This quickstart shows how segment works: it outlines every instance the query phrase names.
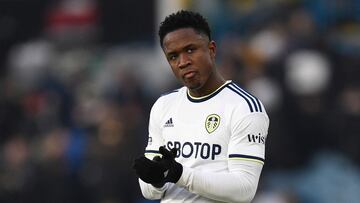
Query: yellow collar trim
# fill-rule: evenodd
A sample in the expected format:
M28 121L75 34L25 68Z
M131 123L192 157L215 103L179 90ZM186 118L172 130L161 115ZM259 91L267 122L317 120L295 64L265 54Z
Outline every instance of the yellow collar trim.
M191 96L190 91L189 93L189 89L187 89L187 93L189 97L195 100L200 100L208 97L212 95L218 91L220 89L229 83L233 82L231 81L233 80L227 80L226 82L214 91L211 93L207 95L201 97L197 97Z

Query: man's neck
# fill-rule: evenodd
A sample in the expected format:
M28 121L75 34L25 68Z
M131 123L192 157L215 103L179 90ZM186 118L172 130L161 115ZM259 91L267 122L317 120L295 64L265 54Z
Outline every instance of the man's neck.
M211 94L224 84L227 81L220 75L218 75L210 81L209 80L207 85L206 83L202 88L194 90L189 89L189 92L190 96L195 97L203 97Z

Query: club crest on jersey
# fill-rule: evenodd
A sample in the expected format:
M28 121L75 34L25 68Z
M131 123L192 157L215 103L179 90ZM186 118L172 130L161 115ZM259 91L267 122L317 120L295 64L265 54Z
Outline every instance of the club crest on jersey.
M220 116L216 114L210 114L212 115L208 115L205 122L205 126L206 130L209 134L213 132L217 129L220 124Z

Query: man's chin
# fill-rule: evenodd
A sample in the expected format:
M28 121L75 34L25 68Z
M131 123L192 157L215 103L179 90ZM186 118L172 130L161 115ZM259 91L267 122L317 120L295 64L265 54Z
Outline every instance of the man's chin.
M200 89L202 87L200 83L184 83L186 87L190 90L191 90L195 91Z

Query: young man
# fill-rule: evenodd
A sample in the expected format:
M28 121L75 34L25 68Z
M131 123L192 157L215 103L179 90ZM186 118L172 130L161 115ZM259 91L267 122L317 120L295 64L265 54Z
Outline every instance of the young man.
M181 11L167 16L160 26L159 33L161 46L174 74L185 86L160 97L153 106L150 115L148 144L145 151L145 156L135 159L134 168L139 178L140 187L145 199L161 199L161 202L250 202L255 194L264 161L265 145L269 123L269 119L261 102L231 81L225 81L217 70L215 65L216 45L211 39L211 33L207 22L200 14L188 11Z

